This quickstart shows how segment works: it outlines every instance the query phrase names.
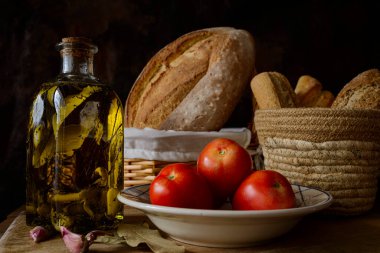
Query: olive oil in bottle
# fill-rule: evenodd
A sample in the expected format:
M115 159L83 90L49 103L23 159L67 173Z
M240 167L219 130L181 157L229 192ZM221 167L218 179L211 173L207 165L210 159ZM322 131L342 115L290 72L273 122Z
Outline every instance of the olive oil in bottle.
M41 225L59 230L62 225L75 232L83 232L95 229L113 229L122 218L122 206L117 199L117 195L123 186L123 109L122 104L116 93L107 85L100 82L93 74L93 57L98 48L88 40L80 37L64 38L57 46L62 58L62 69L56 80L49 83L44 83L35 96L31 109L27 135L26 202L26 220L28 225L32 226Z

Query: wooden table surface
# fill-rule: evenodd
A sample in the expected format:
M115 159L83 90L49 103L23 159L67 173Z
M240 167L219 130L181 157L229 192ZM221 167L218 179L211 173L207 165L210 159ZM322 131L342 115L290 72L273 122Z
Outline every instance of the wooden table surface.
M380 203L377 201L376 205L372 211L366 214L353 217L337 217L322 215L311 215L306 217L297 224L289 233L266 244L249 248L227 249L223 249L200 247L184 244L187 252L201 253L206 252L212 252L233 253L242 252L275 253L295 253L299 252L306 253L348 253L352 252L359 253L373 253L380 252ZM8 219L4 221L0 224L0 252L32 252L30 253L51 252L54 248L54 253L68 252L59 236L50 240L36 244L29 238L28 231L32 228L25 226L25 215L23 209L21 208L9 215ZM115 253L122 252L150 252L149 248L145 245L134 248L124 245L113 246L101 244L93 244L90 248L90 252L111 252ZM125 208L126 221L130 223L140 223L148 219L140 211L130 208Z

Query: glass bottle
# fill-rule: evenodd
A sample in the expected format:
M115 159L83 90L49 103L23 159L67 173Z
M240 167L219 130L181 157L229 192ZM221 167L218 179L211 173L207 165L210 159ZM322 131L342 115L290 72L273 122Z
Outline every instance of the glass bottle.
M28 225L32 226L41 225L59 230L62 225L75 232L83 232L95 229L113 229L122 218L122 204L117 201L117 195L123 186L123 109L121 101L111 87L100 82L93 74L93 58L98 48L87 39L80 37L63 38L57 46L62 58L62 65L61 72L55 81L43 84L34 98L30 113L27 142L26 195L26 220Z

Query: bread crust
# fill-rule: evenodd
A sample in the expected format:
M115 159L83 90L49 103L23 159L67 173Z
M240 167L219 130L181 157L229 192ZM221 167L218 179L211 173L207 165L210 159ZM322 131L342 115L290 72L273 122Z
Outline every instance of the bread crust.
M295 94L287 78L283 74L276 72L262 72L254 77L251 81L251 88L254 96L257 102L259 109L268 109L291 108L296 107L296 102Z
M312 106L315 107L319 107L326 108L331 107L332 103L334 102L335 98L334 94L330 91L326 90L323 90L320 95Z
M333 104L332 103L332 108L374 109L380 109L380 69L369 69L359 74L343 87L343 88L338 94Z
M321 83L315 78L309 75L302 75L298 80L295 88L295 92L298 106L301 107L310 107L314 106L314 105L320 96L323 88Z
M247 31L235 29L230 27L218 27L199 30L183 35L162 49L148 62L132 87L126 102L126 127L136 127L141 128L148 127L160 129L203 131L219 130L228 119L243 93L244 90L253 74L255 60L254 39Z

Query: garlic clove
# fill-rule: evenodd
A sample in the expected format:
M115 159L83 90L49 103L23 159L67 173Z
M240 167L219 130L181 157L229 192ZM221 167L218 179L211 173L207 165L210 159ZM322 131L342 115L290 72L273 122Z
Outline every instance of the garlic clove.
M71 232L70 230L65 227L62 226L60 227L61 235L66 246L69 250L72 253L83 253L88 251L89 245L87 241L82 235Z
M38 243L47 240L52 234L52 232L45 228L41 226L37 226L35 227L29 231L29 234L31 238L32 238L34 242Z

